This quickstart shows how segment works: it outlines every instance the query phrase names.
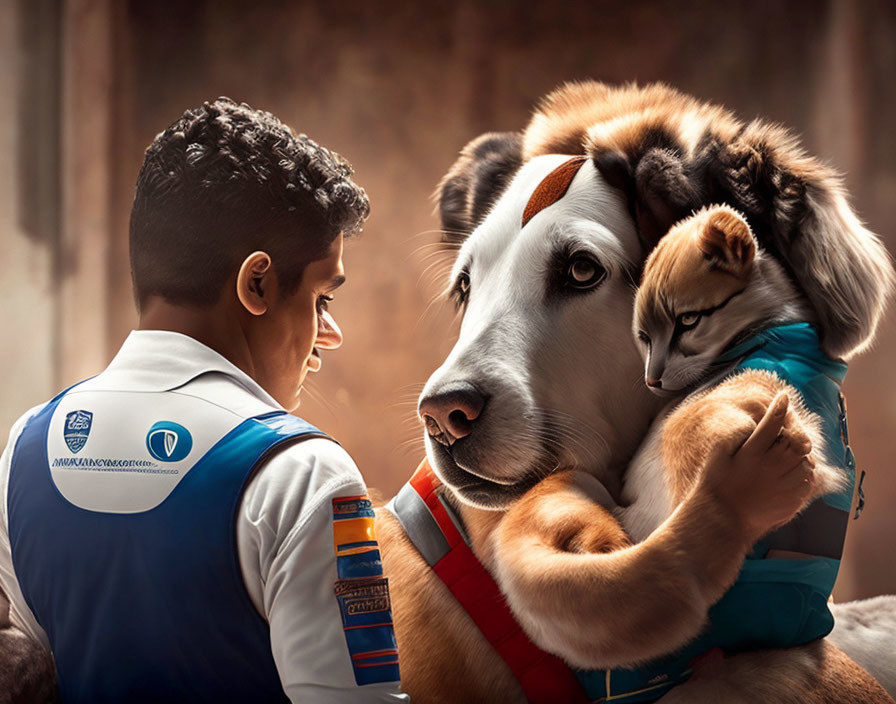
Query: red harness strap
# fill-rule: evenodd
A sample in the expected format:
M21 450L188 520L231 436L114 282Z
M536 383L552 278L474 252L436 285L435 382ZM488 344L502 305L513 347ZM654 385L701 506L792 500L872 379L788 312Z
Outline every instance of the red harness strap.
M541 650L530 641L514 618L508 605L498 586L467 544L439 497L440 482L424 458L409 483L426 504L450 546L450 551L432 567L435 572L470 616L482 633L509 667L532 704L584 703L589 701L580 683L562 660Z

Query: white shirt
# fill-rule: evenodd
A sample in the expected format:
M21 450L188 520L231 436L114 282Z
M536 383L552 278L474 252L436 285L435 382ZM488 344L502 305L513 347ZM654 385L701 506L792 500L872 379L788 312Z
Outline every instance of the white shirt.
M334 586L337 579L333 532L332 499L366 494L365 484L353 460L338 444L324 438L313 438L284 448L265 463L245 489L237 521L238 556L245 586L257 611L269 622L272 652L284 690L293 703L393 702L408 701L394 682L356 686ZM191 423L195 448L201 451L248 417L284 409L257 383L222 356L188 336L166 331L133 331L107 369L63 398L76 405L81 394L89 394L95 403L101 403L104 395L140 394L166 391L164 403L188 404L201 400L206 423ZM58 488L68 500L84 508L121 512L145 511L164 499L178 480L176 475L169 487L157 477L148 486L154 490L126 491L134 477L122 475L119 490L108 490L108 474L104 490L98 492L94 472L70 472L67 476L53 474ZM12 451L27 420L42 409L42 405L28 412L15 424L0 462L0 588L9 596L11 622L49 649L49 640L27 606L13 571L8 528L7 499ZM51 432L48 449L51 459L63 434ZM96 429L90 433L94 443L113 445L116 438L95 437ZM61 423L66 409L59 407L52 423ZM214 427L203 434L203 426Z

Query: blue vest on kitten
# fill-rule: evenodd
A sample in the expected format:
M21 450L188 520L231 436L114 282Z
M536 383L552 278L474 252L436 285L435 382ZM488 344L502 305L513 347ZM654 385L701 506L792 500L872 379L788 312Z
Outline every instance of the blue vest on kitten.
M708 628L683 650L635 669L583 672L577 673L590 698L623 703L653 702L690 676L692 659L712 648L740 651L765 648L778 648L802 645L827 635L835 624L827 602L836 580L855 482L855 460L849 447L846 415L840 387L848 366L844 362L828 359L822 351L816 330L805 322L769 328L726 351L713 365L718 371L715 384L745 369L769 370L799 391L806 407L821 418L827 461L833 467L840 467L848 481L843 491L819 498L790 523L761 540L747 558L735 584L710 610ZM818 556L808 559L763 559L769 549L788 550Z

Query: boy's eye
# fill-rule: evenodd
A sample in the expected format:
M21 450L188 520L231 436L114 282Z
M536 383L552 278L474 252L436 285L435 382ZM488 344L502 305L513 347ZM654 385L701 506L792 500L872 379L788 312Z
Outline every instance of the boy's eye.
M700 320L702 314L695 312L688 312L680 315L677 322L680 328L684 330L690 329L696 326Z
M325 295L322 295L318 297L316 306L318 315L320 315L328 310L328 305L333 299L333 297Z

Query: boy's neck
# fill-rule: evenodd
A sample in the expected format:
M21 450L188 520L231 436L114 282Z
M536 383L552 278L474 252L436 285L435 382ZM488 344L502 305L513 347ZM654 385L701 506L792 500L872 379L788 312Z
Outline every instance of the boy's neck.
M251 351L241 323L241 317L238 311L232 311L227 301L219 301L208 307L183 306L171 303L159 297L153 297L143 303L141 307L137 330L159 330L175 332L186 335L216 351L251 377L255 378Z

